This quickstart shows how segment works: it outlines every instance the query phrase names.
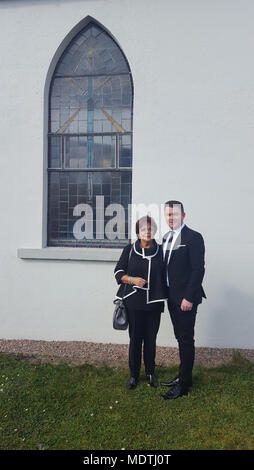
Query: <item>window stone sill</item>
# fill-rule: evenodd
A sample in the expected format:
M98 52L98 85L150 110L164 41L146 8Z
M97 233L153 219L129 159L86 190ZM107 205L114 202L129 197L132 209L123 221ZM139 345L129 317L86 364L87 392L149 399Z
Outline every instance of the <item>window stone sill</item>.
M44 248L18 248L17 253L18 258L23 259L30 259L53 260L70 260L93 261L117 261L119 258L122 251L121 249L89 248L85 248L51 247Z

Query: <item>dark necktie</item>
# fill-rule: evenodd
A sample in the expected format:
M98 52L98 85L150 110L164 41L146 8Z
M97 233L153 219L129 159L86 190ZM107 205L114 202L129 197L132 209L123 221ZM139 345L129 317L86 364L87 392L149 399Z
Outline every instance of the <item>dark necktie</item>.
M164 266L167 267L169 256L171 248L173 237L175 232L173 231L172 231L168 240L168 241L165 254L164 262Z

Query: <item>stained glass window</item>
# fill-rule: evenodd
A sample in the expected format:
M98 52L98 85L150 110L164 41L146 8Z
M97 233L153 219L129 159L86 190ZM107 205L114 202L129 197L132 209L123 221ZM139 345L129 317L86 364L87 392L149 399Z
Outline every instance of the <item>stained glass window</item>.
M133 94L132 79L127 60L119 47L109 34L96 23L90 22L71 42L65 50L57 64L51 82L49 98L48 161L48 246L60 246L119 247L128 242L128 206L131 202L132 162L132 116ZM125 216L120 229L112 223L114 205L108 209L109 204L119 204Z

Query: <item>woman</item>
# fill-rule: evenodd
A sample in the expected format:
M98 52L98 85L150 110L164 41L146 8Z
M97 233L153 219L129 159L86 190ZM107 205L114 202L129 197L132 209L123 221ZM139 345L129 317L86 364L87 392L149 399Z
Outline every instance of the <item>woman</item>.
M147 378L150 386L157 387L157 382L154 373L155 365L156 343L156 339L160 323L161 312L164 311L164 301L166 300L163 273L163 258L162 247L157 244L154 238L157 228L155 221L150 216L145 216L138 220L136 224L136 233L138 238L134 244L130 244L125 247L115 268L115 276L120 287L117 293L117 298L123 298L128 312L130 345L129 343L129 364L131 377L127 385L128 390L134 389L137 385L141 366L142 346L144 342L144 361Z

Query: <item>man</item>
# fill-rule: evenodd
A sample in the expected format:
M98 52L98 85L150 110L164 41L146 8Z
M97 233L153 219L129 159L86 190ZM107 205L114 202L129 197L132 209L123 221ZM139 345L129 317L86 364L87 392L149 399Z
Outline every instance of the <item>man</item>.
M168 295L168 307L176 338L178 342L179 350L180 363L178 376L173 379L166 382L161 382L161 385L171 387L167 393L161 396L165 399L175 399L187 394L192 384L192 372L195 354L194 339L194 328L198 304L202 303L202 297L206 297L202 285L205 270L204 267L204 255L205 251L203 238L201 234L187 227L184 223L185 214L183 204L178 201L167 201L164 208L165 219L171 230L163 237L164 267L165 271Z

